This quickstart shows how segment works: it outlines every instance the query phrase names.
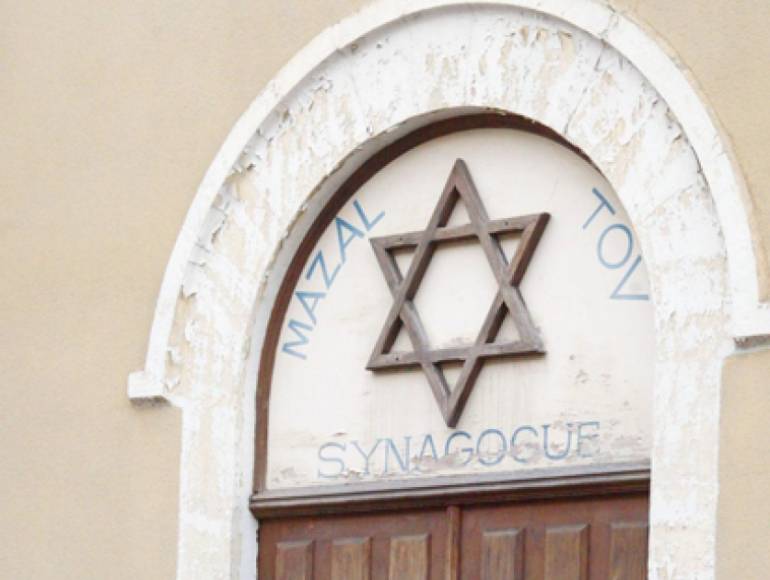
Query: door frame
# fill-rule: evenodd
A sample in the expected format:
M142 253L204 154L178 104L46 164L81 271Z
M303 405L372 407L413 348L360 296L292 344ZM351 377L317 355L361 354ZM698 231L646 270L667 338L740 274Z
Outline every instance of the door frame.
M408 509L424 509L456 505L460 506L532 501L545 499L568 498L650 492L650 469L646 462L600 466L532 470L518 474L491 474L433 477L399 481L319 486L294 489L266 490L253 494L250 500L250 510L257 519L361 513Z

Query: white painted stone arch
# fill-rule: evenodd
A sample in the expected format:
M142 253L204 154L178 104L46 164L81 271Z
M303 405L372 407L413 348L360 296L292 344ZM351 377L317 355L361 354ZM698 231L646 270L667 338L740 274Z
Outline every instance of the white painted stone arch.
M132 399L165 399L184 409L177 578L254 578L255 524L248 512L254 427L254 389L259 341L273 285L269 274L287 255L277 250L292 244L292 225L321 202L367 155L427 120L469 108L495 108L526 116L545 124L585 151L617 190L640 237L656 305L657 353L652 501L651 578L714 577L720 369L736 338L768 332L770 315L759 301L759 261L753 247L747 196L724 139L682 71L639 26L594 0L515 0L475 3L440 0L387 1L376 4L320 35L283 70L236 124L201 184L170 259L156 309L145 368L128 379Z

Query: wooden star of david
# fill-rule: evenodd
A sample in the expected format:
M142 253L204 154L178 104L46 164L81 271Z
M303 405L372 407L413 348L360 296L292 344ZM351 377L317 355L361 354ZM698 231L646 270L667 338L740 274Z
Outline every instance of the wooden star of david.
M549 214L543 213L490 221L464 161L457 159L442 194L425 230L375 238L370 241L394 300L366 368L374 371L421 366L447 425L455 428L485 359L544 353L542 341L518 289L549 218ZM498 289L474 343L458 347L430 349L428 338L413 301L437 244L441 242L472 239L477 238L498 283ZM512 260L508 263L496 235L519 232L520 240ZM508 312L518 332L518 340L496 342L497 335ZM470 224L459 226L446 226L459 199L465 204L470 220ZM392 252L404 248L416 248L405 277L401 274ZM462 362L462 369L454 389L449 386L440 365L449 362ZM402 327L406 329L413 348L413 352L390 352Z

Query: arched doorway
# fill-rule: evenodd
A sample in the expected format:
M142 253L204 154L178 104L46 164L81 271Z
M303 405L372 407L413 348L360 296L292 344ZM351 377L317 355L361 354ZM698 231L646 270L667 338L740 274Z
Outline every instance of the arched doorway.
M293 61L239 122L204 180L172 256L159 299L144 372L133 375L128 388L133 399L164 398L184 409L179 565L179 577L253 577L256 558L253 536L257 524L248 510L256 420L253 413L260 352L279 277L269 275L283 267L280 255L292 255L293 231L309 210L324 202L370 155L425 124L480 108L514 113L539 122L582 150L608 180L627 211L643 253L655 305L656 373L654 384L650 540L650 575L667 578L682 571L711 578L714 569L717 433L721 363L734 347L733 339L768 327L758 301L757 266L739 179L702 104L671 60L637 27L608 8L590 1L534 3L522 1L472 6L426 1L411 5L407 15L393 3L378 4L328 32Z

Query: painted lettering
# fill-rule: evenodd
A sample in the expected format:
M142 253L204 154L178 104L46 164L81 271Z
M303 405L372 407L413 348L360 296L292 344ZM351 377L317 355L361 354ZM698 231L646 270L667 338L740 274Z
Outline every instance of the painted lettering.
M526 463L530 461L535 454L538 447L537 441L538 433L536 429L529 425L525 425L517 428L513 433L511 440L511 450L513 459L520 463ZM535 443L519 443L518 439L521 433L529 433L533 435L535 439ZM522 449L531 449L532 453L527 457L522 458L521 453Z
M429 457L436 461L438 460L438 456L437 451L434 440L432 435L428 434L424 438L418 457L418 464L422 464L426 457ZM429 447L430 451L430 455L426 455L426 451Z
M380 437L371 444L354 440L344 444L336 440L320 446L317 453L319 478L332 479L353 473L370 478L431 473L443 469L457 469L471 464L491 468L510 460L509 466L541 464L570 460L591 459L600 455L601 423L593 421L543 424L539 426L519 425L508 433L498 428L483 429L478 435L462 430L448 432L444 441L438 441L434 434L398 437Z
M455 438L462 437L468 440L471 440L471 435L464 431L455 431L448 437L446 442L444 451L445 457L453 453L450 449L452 443ZM459 451L467 454L465 460L461 465L467 465L471 460L473 456L473 451L474 451L472 447L465 447L459 450Z
M364 238L364 233L342 218L336 217L335 222L341 264L345 263L347 259L346 254L346 249L355 238Z
M302 305L313 324L315 326L317 320L315 314L315 309L319 301L325 297L326 293L322 292L300 291L296 291L295 295Z
M629 263L634 250L634 237L630 228L623 223L613 223L604 228L598 238L596 248L596 252L599 263L604 267L611 270L620 269ZM649 295L642 293L629 293L624 291L626 284L641 263L641 256L637 255L623 275L615 288L608 298L614 300L633 300L644 301L649 300ZM608 259L605 250L605 241L611 232L620 232L625 238L626 247L623 256L619 259L612 260ZM589 216L581 228L585 231L604 208L612 216L616 215L616 210L605 196L597 189L593 187L592 192L599 200L599 205Z
M319 251L313 259L306 274L306 279L310 280L317 266L320 266L323 281L326 289L330 289L340 269L342 264L338 264L334 270L330 274L327 268L323 252Z
M567 457L569 453L571 445L572 431L569 422L564 430L566 433L566 443L562 446L555 446L557 449L561 448L561 451L557 453L552 453L551 449L553 446L549 440L549 430L553 428L553 425L547 424L543 425L543 448L546 458L553 460L561 460Z
M633 250L633 237L629 228L623 224L618 223L609 226L603 231L598 240L597 245L597 257L602 265L609 269L616 269L622 267L629 259ZM605 258L603 250L603 245L607 235L613 230L622 231L626 238L626 251L622 259L614 262L610 262Z
M499 429L485 429L479 436L477 443L476 452L480 463L484 465L495 465L501 462L507 453L507 438ZM499 440L498 448L495 452L491 452L492 458L488 459L490 452L481 450L484 439L491 435L496 436Z
M345 472L345 461L340 457L331 457L324 453L328 449L336 449L344 453L346 449L346 445L340 443L330 442L320 446L318 452L318 459L325 463L330 463L338 465L338 469L334 472L324 472L319 466L318 473L318 478L337 478Z
M358 201L359 200L354 200L353 205L366 230L369 231L384 217L385 213L386 212L382 211L372 220L369 220L363 208Z
M582 422L578 424L576 436L577 442L577 454L581 457L593 457L599 453L599 433L600 423L597 421L592 421L588 422ZM593 429L593 432L585 434L583 429ZM589 444L585 445L586 441Z
M299 347L305 345L309 342L308 336L304 334L303 330L312 331L313 327L307 324L291 319L288 324L288 329L294 332L296 339L298 340L285 342L282 347L282 351L286 353L301 359L306 359L306 354L302 352L295 350L295 347Z
M359 452L364 460L364 468L363 475L370 475L370 461L375 452L382 441L382 439L378 439L374 445L371 449L368 454L363 450L357 441L352 442L353 447Z
M649 294L644 294L622 293L623 289L628 280L640 264L641 262L641 256L637 256L635 260L621 279L618 285L611 294L611 299L622 300L649 300Z
M411 436L405 437L404 452L403 457L400 453L392 439L386 439L387 443L385 448L384 471L386 474L390 472L389 465L389 460L392 452L395 457L396 462L400 468L401 472L405 473L409 473L410 469L410 446Z
M615 215L615 210L610 203L602 193L597 189L593 187L592 192L600 201L599 205L589 217L582 227L584 231L590 224L603 208L605 208L609 211L611 215Z
M321 300L325 299L347 259L348 253L348 248L355 240L365 238L364 229L367 233L384 217L385 212L379 212L374 218L370 218L358 200L354 200L352 205L363 227L358 227L350 222L338 216L334 218L334 222L340 261L330 270L326 255L320 250L316 252L309 264L304 279L308 281L315 279L322 283L325 291L307 290L296 290L294 296L301 306L312 325L292 319L287 324L287 329L294 333L296 340L285 342L282 346L282 351L303 360L307 358L306 354L295 349L309 343L309 337L302 331L313 329L317 323L317 308Z

